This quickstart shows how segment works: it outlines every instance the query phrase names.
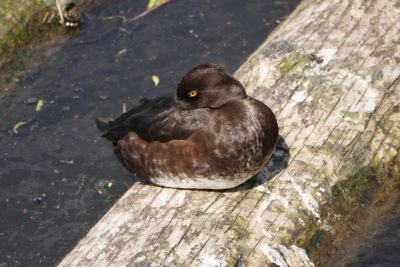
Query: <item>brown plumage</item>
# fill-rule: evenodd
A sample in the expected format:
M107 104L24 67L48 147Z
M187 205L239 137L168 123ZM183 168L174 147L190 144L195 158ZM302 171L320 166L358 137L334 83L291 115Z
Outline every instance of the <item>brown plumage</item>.
M275 147L278 136L278 127L275 116L265 104L246 95L243 86L220 66L212 64L204 64L194 68L185 75L179 85L175 96L167 96L152 100L142 100L139 106L123 114L114 121L108 122L97 120L98 127L104 137L112 141L115 153L124 166L129 170L135 173L140 180L149 181L162 186L180 188L215 189L222 189L235 187L258 173L269 159Z

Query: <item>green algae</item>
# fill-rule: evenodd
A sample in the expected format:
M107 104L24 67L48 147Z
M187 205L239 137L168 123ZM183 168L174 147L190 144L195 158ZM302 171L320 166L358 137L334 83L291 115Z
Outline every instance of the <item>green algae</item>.
M250 232L247 228L248 224L248 220L241 216L237 216L235 220L232 225L231 224L230 230L234 232L236 237L240 239L245 239L250 236Z
M379 209L379 205L390 203L390 198L395 196L399 197L400 171L400 155L396 155L384 165L381 164L377 161L361 166L354 165L346 171L348 174L346 179L338 182L333 186L327 198L328 201L321 208L321 220L327 223L331 227L331 231L326 231L326 229L321 229L321 225L315 222L308 225L303 232L299 233L296 241L299 246L303 244L313 262L318 265L324 264L335 252L343 241L353 234L354 230L368 220L368 209Z
M295 51L293 52L292 52L280 63L279 68L282 73L291 73L299 69L304 68L307 64L311 62L311 60L309 56Z
M34 69L59 47L59 44L68 38L76 30L62 26L58 20L58 14L53 0L35 0L31 1L25 0L5 0L0 2L0 90L0 94L4 93L14 87L21 74ZM52 46L41 46L51 40L54 41Z
M44 0L34 0L27 3L24 1L3 0L0 4L0 20L2 25L0 31L1 38L0 39L0 64L10 59L39 34L43 31L42 22L43 17L46 10L48 11L47 4Z
M353 112L347 111L349 112L345 112L345 117L347 117L352 120L357 120L359 119L361 114L359 113L361 112Z

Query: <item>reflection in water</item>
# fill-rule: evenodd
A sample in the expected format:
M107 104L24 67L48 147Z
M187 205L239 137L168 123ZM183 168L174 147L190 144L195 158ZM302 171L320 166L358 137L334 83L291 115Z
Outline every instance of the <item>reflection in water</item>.
M107 210L112 204L133 182L132 176L121 168L112 153L108 142L99 138L93 119L104 114L116 115L120 113L122 104L126 103L128 108L134 106L140 97L154 97L174 91L178 80L186 70L202 62L216 62L225 64L229 71L236 69L276 25L275 21L288 13L298 1L259 1L255 0L221 1L173 1L137 21L128 22L144 9L147 1L118 1L105 1L82 16L82 28L66 43L64 47L35 70L18 82L16 88L0 99L1 124L0 129L0 235L0 266L48 266L57 262L88 230ZM35 111L35 99L44 99L44 104L40 112ZM18 135L11 131L14 124L22 121L28 123L18 128ZM155 88L151 79L152 74L160 77L160 84Z
M376 217L369 227L360 233L356 233L354 238L348 241L348 244L343 244L343 248L339 250L339 252L326 266L350 266L354 267L375 266L395 267L400 266L400 215L400 199L397 200L389 213L382 216Z

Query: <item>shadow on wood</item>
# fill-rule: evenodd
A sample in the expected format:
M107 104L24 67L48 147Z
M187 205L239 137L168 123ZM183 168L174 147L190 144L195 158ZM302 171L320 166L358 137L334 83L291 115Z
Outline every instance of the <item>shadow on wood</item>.
M270 159L267 163L265 167L256 175L238 187L233 189L227 190L222 191L230 192L250 189L261 185L267 182L284 170L288 165L290 157L289 147L281 136L279 136L278 142L276 147Z

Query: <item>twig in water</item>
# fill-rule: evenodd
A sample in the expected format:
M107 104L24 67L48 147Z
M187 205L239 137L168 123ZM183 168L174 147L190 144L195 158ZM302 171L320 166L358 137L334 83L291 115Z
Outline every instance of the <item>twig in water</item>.
M168 0L163 3L157 6L146 10L129 20L129 22L135 21L136 20L144 16L160 7L169 2L169 0Z
M47 20L50 14L50 12L46 12L42 20L42 24L44 24Z
M64 25L64 18L61 5L59 1L60 0L55 0L56 2L57 9L60 17L60 23Z

